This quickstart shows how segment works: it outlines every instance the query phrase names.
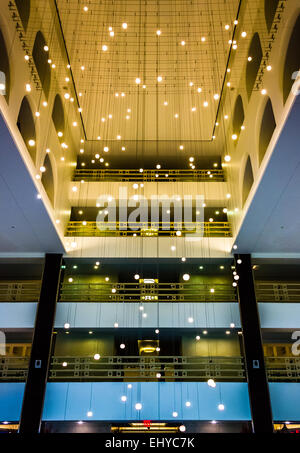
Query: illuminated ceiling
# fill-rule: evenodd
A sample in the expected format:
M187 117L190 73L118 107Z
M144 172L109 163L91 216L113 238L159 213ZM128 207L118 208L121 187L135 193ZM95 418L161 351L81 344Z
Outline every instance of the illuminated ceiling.
M98 1L56 0L66 45L70 61L88 140L108 140L135 141L140 140L211 141L224 77L230 48L228 41L232 38L233 22L237 16L239 0L104 0ZM225 30L225 24L230 24L229 29ZM135 83L138 77L141 83Z

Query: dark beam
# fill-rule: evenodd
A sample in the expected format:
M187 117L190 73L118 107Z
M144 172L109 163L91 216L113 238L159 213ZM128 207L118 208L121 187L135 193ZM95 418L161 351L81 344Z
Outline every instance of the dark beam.
M259 313L255 293L255 288L252 270L251 256L247 254L234 255L236 272L239 277L237 286L238 291L240 315L243 335L243 341L247 375L253 430L256 433L273 433L273 426L272 413L268 382L267 380L262 342Z
M28 374L24 395L19 428L19 432L33 434L40 432L44 401L49 367L51 347L56 308L62 258L62 254L46 254L39 302L37 308L31 354L29 363Z

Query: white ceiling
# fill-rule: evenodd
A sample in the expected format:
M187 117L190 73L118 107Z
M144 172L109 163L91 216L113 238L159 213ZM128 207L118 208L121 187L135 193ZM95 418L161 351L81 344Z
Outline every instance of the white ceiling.
M300 254L300 154L299 135L300 113L300 99L298 95L291 110L273 151L263 176L252 200L236 240L239 252L259 254ZM273 150L269 149L267 153Z
M27 168L9 132L5 122L0 113L0 254L6 254L29 253L34 254L52 252L63 252L63 247L45 207L42 201L37 198L37 190L31 178Z

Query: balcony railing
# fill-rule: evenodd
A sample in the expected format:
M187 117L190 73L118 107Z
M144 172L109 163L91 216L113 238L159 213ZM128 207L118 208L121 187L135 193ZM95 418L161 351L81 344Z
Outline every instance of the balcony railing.
M75 283L63 283L61 286L60 297L59 301L68 302L83 302L87 301L100 302L117 302L121 301L132 302L226 302L237 301L236 293L231 284L213 284L209 285L186 283L158 283L152 284L120 283L87 283L83 284ZM286 282L256 282L256 295L258 302L300 302L300 283ZM0 282L0 302L36 302L39 298L41 283L40 281L23 281L13 282L9 281L7 282Z
M0 381L25 381L27 377L29 361L29 357L0 357Z
M0 302L12 302L16 301L29 302L34 302L38 300L40 295L41 283L40 281L17 281L13 282L7 281L9 282L0 282Z
M269 381L295 381L300 382L300 357L268 357L264 360L266 360L267 376Z
M237 300L235 288L228 284L218 284L212 285L185 283L157 283L153 284L119 283L103 283L99 284L93 283L63 283L61 286L60 297L60 301L65 302L84 302L88 301L101 302L134 302L138 303L159 302L232 302Z
M195 170L187 169L174 169L144 170L141 172L137 169L76 169L74 176L74 181L121 181L121 182L130 181L150 182L157 181L169 182L178 181L224 181L224 171L221 169L199 169Z
M210 378L215 378L223 381L244 380L245 378L244 362L242 357L203 357L181 356L174 357L166 356L154 356L150 357L140 356L106 356L96 360L92 357L52 357L49 380L97 380L112 381L116 380L127 381L181 381L186 380L197 381L206 380Z
M212 378L218 381L243 381L246 377L243 357L215 357L181 356L104 356L97 360L92 356L52 356L49 377L50 381L159 381L205 381ZM268 380L274 382L300 382L300 358L292 357L265 357ZM0 361L0 381L26 381L29 357L2 357Z
M256 284L256 297L259 302L300 302L300 283L294 282L261 282L257 281Z
M128 236L155 237L160 236L177 237L179 233L176 227L176 222L159 222L155 228L151 227L151 222L140 223L137 230L137 222L107 222L85 221L70 221L67 227L66 236L79 236L92 237L115 236ZM229 222L184 222L180 231L180 236L191 235L202 237L231 237L232 235Z

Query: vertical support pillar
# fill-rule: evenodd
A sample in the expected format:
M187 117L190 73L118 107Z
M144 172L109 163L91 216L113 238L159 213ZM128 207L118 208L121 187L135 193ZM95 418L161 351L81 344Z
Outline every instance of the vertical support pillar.
M272 411L268 384L265 366L258 308L255 293L255 289L252 270L251 257L249 254L234 255L236 272L239 277L238 282L238 293L240 314L241 320L246 367L253 429L254 433L273 433L273 428Z
M61 254L46 254L40 296L36 315L31 354L29 364L27 380L24 393L19 429L19 433L24 433L35 434L39 432L41 423L50 359L52 337L54 324L59 284L62 256Z

